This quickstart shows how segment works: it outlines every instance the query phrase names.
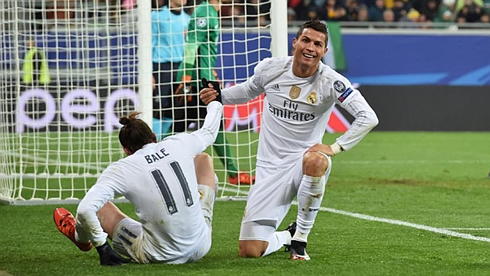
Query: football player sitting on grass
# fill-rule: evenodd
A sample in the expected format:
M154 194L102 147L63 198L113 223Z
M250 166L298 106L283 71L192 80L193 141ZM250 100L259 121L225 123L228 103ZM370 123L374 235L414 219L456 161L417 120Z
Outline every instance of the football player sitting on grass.
M168 137L157 144L155 135L146 123L138 118L138 112L119 119L123 126L119 133L119 139L124 151L128 156L110 165L104 170L95 184L87 193L78 206L76 218L65 208L57 208L54 212L54 221L59 231L69 238L81 251L89 251L94 246L99 253L101 265L119 265L132 260L138 263L163 263L178 264L199 261L211 248L211 238L212 220L217 178L215 174L211 157L202 151L214 143L218 132L222 113L222 104L215 101L206 107L208 112L202 128L192 133L183 133ZM110 201L116 195L122 195L134 205L139 220L134 220L123 213ZM106 238L112 240L112 247Z

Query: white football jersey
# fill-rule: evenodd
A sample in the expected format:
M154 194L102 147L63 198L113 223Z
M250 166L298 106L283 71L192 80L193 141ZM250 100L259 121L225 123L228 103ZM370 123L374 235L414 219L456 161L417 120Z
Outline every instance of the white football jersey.
M233 104L246 102L265 92L257 159L262 166L276 166L287 163L302 156L306 149L317 143L321 143L329 117L335 104L340 105L356 118L349 130L337 140L344 150L350 149L364 137L373 126L368 123L378 119L374 112L357 89L354 89L348 80L325 64L320 63L319 68L315 74L307 78L301 78L294 75L292 71L293 57L266 58L256 66L254 75L244 83L222 90L223 104Z
M89 229L92 234L92 242L97 247L106 241L107 234L102 231L96 213L105 203L116 195L121 195L127 198L134 206L138 219L142 224L148 242L154 246L143 249L153 256L149 259L163 260L172 260L193 252L200 248L200 241L205 240L208 233L208 228L204 220L199 200L198 184L196 178L194 160L195 155L199 154L215 141L218 132L222 111L222 104L213 101L208 107L208 113L202 128L192 133L183 133L169 137L157 143L149 143L133 154L114 163L107 167L79 205L77 219L82 212L82 218L88 217L87 221L80 221L81 226L85 229Z

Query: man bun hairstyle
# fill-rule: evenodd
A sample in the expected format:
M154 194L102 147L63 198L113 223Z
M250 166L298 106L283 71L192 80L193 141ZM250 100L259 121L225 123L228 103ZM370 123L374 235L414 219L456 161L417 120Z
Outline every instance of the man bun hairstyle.
M304 30L304 29L309 28L319 32L324 33L326 38L325 41L325 47L327 47L328 41L328 28L326 23L317 19L313 19L304 23L299 29L296 35L296 39L299 39Z
M119 132L119 140L122 146L127 149L133 153L142 148L146 144L154 142L154 136L152 131L148 125L142 120L137 117L142 113L138 112L132 112L128 116L120 117L119 123L123 125Z

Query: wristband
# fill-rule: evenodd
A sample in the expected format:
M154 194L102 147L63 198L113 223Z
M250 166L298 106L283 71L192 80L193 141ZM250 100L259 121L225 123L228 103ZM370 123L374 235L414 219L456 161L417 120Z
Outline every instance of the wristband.
M343 151L343 148L336 142L331 145L330 146L334 154L335 155Z

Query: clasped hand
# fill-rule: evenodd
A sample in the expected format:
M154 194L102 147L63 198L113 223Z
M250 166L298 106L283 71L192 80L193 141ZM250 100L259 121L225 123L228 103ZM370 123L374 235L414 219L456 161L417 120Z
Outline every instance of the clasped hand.
M208 105L211 101L216 100L219 95L217 91L213 88L212 83L208 84L208 87L204 88L200 91L200 98L204 104Z

